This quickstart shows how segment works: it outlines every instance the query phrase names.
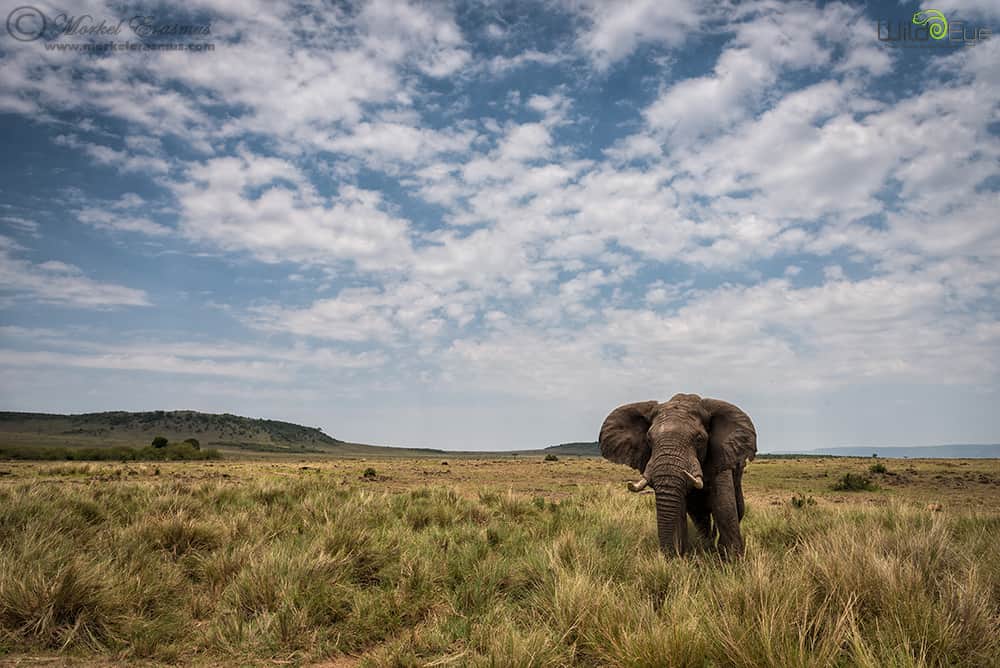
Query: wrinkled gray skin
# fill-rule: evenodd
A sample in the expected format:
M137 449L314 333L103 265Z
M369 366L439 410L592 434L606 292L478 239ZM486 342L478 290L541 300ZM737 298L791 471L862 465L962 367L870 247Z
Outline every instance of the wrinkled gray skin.
M655 492L656 520L661 551L668 556L683 555L687 548L687 514L691 517L699 532L727 558L741 556L745 548L738 524L745 513L741 482L745 465L756 454L756 433L750 418L740 409L729 403L692 394L677 394L665 403L650 401L623 405L611 412L603 423L599 439L602 455L611 461L633 467L643 475L637 483L629 483L629 489L636 492L649 485Z

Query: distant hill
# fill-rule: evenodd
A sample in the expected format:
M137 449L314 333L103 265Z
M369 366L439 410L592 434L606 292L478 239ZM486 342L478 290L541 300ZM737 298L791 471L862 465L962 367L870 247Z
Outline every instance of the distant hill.
M893 458L1000 458L1000 444L950 444L933 446L847 446L798 451L784 451L759 454L766 455L839 456L862 457L870 457L876 452L880 457ZM559 455L600 456L599 446L597 442L570 442L544 448L543 452Z
M544 448L543 452L559 455L576 456L601 456L599 446L597 442L570 442Z
M797 452L775 453L780 454L829 455L836 456L869 457L877 453L878 457L893 458L1000 458L1000 444L951 444L931 446L849 446L825 448Z
M324 453L345 456L438 456L442 450L396 448L350 443L332 437L315 428L282 421L184 410L174 411L126 412L122 411L68 415L38 413L0 412L0 444L28 446L91 447L118 445L147 446L155 436L163 436L173 442L193 437L198 439L203 447L270 452L305 453Z
M547 447L542 450L523 450L507 452L458 452L427 448L400 448L346 442L327 435L321 429L275 420L181 410L177 411L126 412L122 411L68 415L18 412L0 412L0 445L66 447L147 446L155 436L163 436L172 442L196 437L204 447L255 452L328 454L334 456L457 457L554 455L600 457L598 442L569 442ZM901 447L855 446L760 454L800 456L846 456L869 457L874 453L887 458L1000 458L1000 444L955 444L921 447Z

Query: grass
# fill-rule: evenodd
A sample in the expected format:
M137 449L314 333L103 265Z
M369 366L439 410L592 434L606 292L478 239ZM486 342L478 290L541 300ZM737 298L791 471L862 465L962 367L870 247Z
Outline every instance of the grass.
M364 477L365 463L277 464L260 463L68 464L11 463L0 481L0 657L60 655L82 661L255 664L338 660L345 665L596 666L660 666L993 665L1000 654L1000 514L992 491L973 511L948 505L946 512L928 512L924 487L911 499L892 490L852 493L848 502L829 491L807 489L815 503L790 504L792 495L772 486L794 462L749 467L747 475L746 560L724 564L703 546L684 560L666 561L657 551L652 496L629 494L619 482L628 471L602 462L561 460L544 467L533 461L454 462L445 475L437 461L378 461L378 480ZM979 477L997 472L997 463L977 463ZM930 480L947 466L924 470Z

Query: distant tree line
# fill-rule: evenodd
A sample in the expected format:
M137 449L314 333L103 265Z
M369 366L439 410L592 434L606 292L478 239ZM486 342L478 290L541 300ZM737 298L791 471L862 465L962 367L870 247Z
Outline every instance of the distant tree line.
M165 437L156 437L149 446L137 448L127 446L93 447L0 446L0 459L59 461L173 461L221 459L220 453L214 449L201 449L198 440L191 438L179 443L170 443Z

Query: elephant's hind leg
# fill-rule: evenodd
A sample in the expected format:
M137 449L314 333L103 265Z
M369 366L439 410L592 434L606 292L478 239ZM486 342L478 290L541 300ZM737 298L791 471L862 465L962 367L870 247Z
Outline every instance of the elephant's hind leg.
M733 471L727 470L718 474L710 487L710 504L716 527L719 533L718 548L724 558L741 557L745 549L739 527L740 516Z

